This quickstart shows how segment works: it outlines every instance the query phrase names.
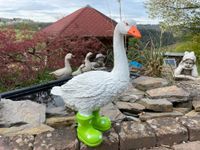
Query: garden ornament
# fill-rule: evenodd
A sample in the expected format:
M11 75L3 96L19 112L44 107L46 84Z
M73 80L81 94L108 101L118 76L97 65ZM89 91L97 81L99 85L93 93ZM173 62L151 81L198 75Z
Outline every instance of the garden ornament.
M195 52L187 52L187 50L184 54L184 55L181 62L180 62L178 66L175 70L174 73L174 77L177 78L185 79L196 80L198 78L198 74L197 67L195 63L196 63L196 57L194 53Z
M57 70L53 72L49 73L55 76L57 78L61 78L70 76L72 73L72 69L70 64L69 61L73 56L71 53L68 53L65 57L65 67Z
M87 72L92 70L92 63L90 62L90 58L93 54L94 53L91 52L87 53L87 54L84 61L85 65L86 66L82 68L83 73L84 72Z
M104 55L100 53L96 55L95 60L96 61L92 62L92 69L95 70L96 70L102 67L105 67L104 58L105 60L105 55Z
M114 67L111 72L101 71L92 71L81 74L73 78L63 85L54 87L51 91L52 94L60 96L63 98L67 106L78 111L76 117L78 124L77 131L77 135L80 141L81 141L87 145L93 147L97 146L102 143L103 139L101 133L111 128L111 120L107 117L102 117L99 113L100 108L105 105L113 101L115 97L122 93L128 86L130 81L129 73L129 69L128 62L124 45L124 35L128 34L138 38L142 37L134 21L127 21L123 22L119 22L116 26L114 32L114 40L113 38L114 46Z
M81 64L77 70L73 72L72 71L72 76L75 76L80 74L84 72L82 70L85 66L85 64Z

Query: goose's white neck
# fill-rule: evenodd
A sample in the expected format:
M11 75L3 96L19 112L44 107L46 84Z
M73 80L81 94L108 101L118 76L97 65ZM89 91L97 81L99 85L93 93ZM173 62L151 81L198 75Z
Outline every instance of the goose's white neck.
M65 68L70 68L71 70L71 66L68 59L65 59Z
M124 80L128 81L130 79L129 75L129 71L128 62L125 49L124 46L124 37L119 31L118 27L117 25L114 31L113 47L114 49L114 67L112 71L112 74L113 72L114 76L117 76L120 80Z

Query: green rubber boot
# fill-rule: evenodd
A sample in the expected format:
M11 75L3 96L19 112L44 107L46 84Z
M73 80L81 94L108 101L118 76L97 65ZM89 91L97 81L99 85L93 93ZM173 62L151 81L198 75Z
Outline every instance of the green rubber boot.
M101 131L106 131L110 129L111 127L111 122L109 118L104 116L105 117L100 116L99 111L99 110L93 112L94 117L92 121L94 121L92 123L94 128Z
M103 141L102 137L102 133L99 131L93 128L92 123L92 119L95 117L92 115L88 116L84 116L79 113L77 113L76 117L78 124L77 132L79 140L83 142L85 144L92 147L98 146Z

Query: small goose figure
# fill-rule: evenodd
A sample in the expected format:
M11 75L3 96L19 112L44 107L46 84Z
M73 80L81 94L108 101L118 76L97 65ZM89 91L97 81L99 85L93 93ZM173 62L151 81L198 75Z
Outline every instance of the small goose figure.
M69 61L73 56L71 53L68 53L65 57L65 67L57 70L53 72L49 73L53 75L58 79L59 78L61 78L66 77L71 75L72 73L72 69L70 64Z
M84 69L83 67L82 70L83 72L87 72L92 70L92 63L90 61L90 57L94 54L92 52L88 52L86 56L84 61L85 65Z
M114 46L114 67L111 72L101 71L92 71L81 74L73 78L62 86L58 86L54 87L51 91L52 94L61 96L64 100L67 106L71 107L78 111L76 117L78 124L77 130L78 138L84 143L89 146L95 146L99 145L102 141L102 132L108 130L111 126L111 122L108 117L102 117L99 113L99 109L103 106L111 102L116 96L124 91L128 86L130 80L129 75L129 71L128 62L124 45L124 35L127 34L131 35L137 38L141 37L139 30L138 30L134 21L126 21L120 22L116 25L114 32L114 40L113 38Z
M72 76L75 76L80 74L84 72L82 70L85 66L85 64L81 64L77 70L73 72L72 71Z

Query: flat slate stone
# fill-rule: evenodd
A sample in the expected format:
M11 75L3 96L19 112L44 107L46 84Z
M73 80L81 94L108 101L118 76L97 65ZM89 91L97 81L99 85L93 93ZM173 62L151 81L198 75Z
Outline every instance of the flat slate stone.
M167 97L166 99L171 102L174 103L178 103L182 104L183 103L188 103L186 102L190 101L190 97L185 97L181 98L177 97Z
M61 128L57 129L52 132L48 132L37 135L35 138L34 146L34 150L78 150L79 145L78 143L78 139L76 137L76 133L74 128L68 128L64 127L66 128Z
M139 113L141 112L146 108L142 105L137 103L123 102L116 102L116 106L121 110L128 111L128 112Z
M160 118L148 120L147 122L151 128L153 128L155 132L157 139L157 145L173 145L175 143L180 143L188 140L188 134L187 130L184 126L177 122L178 121L174 118L168 117L164 117L166 118Z
M144 91L156 88L165 86L169 84L170 83L166 80L161 78L156 78L144 76L142 76L138 78L133 80L133 85L137 88L143 91Z
M129 88L119 96L119 101L130 102L135 102L135 101L140 99L144 97L145 93L144 92L139 90L135 88L131 85L132 86L127 87Z
M181 113L185 114L191 111L191 109L189 108L179 107L175 108L177 107L173 108L173 110Z
M189 140L191 141L200 140L200 116L198 117L180 117L178 121L184 126L188 129L189 135Z
M46 120L46 124L52 127L56 128L65 126L69 126L75 123L75 116L66 116L64 117L55 117L47 118Z
M18 127L13 126L15 127L5 128L0 128L0 135L9 136L21 135L24 134L35 135L43 133L43 132L52 131L55 129L47 125L43 124L38 125L38 124L33 125L31 124L24 124L26 125L22 125Z
M181 98L189 97L190 95L190 93L189 93L181 88L180 88L176 86L167 86L169 87L155 88L157 89L148 90L147 93L150 97L151 98L168 98L172 97Z
M145 149L140 149L143 150L172 150L169 146L169 148L166 146L167 147L162 146L156 147L155 147L148 149L143 148Z
M100 114L108 117L112 120L110 121L116 122L120 122L125 119L126 116L120 112L118 108L112 103L109 103L109 104L101 108L100 113Z
M172 146L172 149L175 150L199 150L200 148L200 141L194 141L196 142L192 142L184 143Z
M200 101L198 100L199 101L195 100L191 102L193 103L192 104L196 112L200 112Z
M153 113L149 112L145 112L140 114L139 117L141 121L145 121L151 119L157 118L170 117L177 117L182 116L184 115L180 112L175 111L171 112L165 112L159 113L151 112Z
M149 127L148 124L144 123L140 123L132 121L127 121L129 122L123 122L120 124L115 126L115 128L119 135L120 143L120 150L128 150L137 149L145 147L147 148L152 147L156 145L156 138L154 133L152 129L152 128Z
M1 119L1 125L5 124L5 125L9 126L9 125L18 123L23 122L33 124L40 124L45 122L46 116L45 117L46 108L45 106L29 100L21 101L14 101L7 99L1 99L0 104L3 107L0 109Z
M46 115L49 116L67 116L71 113L67 112L66 107L62 106L58 107L46 108Z
M119 148L119 140L118 135L113 128L111 129L110 130L105 132L103 135L103 140L102 144L94 148L89 147L85 145L82 143L81 142L80 150L104 150L108 149L113 150L118 150Z
M197 111L193 110L185 114L185 116L192 117L198 116L197 117L199 116L200 118L200 112L195 112Z
M146 109L152 110L158 112L171 112L173 111L173 107L172 103L165 99L154 99L144 98L146 99L141 99L138 103L142 104Z

